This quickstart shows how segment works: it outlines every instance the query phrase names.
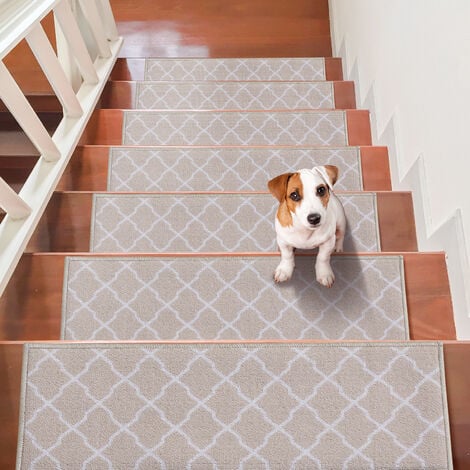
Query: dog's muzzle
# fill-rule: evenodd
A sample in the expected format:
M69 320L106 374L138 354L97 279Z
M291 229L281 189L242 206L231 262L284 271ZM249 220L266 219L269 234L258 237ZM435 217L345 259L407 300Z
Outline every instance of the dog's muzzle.
M309 224L313 226L317 226L320 223L321 219L321 215L317 213L312 213L307 216L307 220Z

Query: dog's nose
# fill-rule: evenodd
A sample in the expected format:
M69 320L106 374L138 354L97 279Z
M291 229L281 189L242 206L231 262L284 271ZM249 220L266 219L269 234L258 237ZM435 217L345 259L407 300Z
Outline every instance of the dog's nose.
M307 220L311 225L315 226L319 224L321 220L321 215L317 213L312 213L307 216Z

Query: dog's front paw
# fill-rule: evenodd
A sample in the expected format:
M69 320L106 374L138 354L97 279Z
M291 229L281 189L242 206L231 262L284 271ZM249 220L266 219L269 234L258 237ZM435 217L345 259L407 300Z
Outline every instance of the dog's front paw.
M274 279L276 283L284 282L289 280L292 276L294 265L290 263L281 262L277 267L274 274Z
M330 288L334 285L335 278L334 274L332 270L328 265L328 267L317 269L316 274L316 278L319 283L324 286Z

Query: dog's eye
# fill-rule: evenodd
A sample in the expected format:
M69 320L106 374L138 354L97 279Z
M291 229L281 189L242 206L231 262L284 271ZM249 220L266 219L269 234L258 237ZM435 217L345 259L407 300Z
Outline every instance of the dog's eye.
M292 192L289 196L292 200L296 202L300 201L301 198L299 193L297 191L293 191L295 192Z
M316 192L317 196L322 197L326 194L326 190L327 191L325 186L318 186L316 190Z

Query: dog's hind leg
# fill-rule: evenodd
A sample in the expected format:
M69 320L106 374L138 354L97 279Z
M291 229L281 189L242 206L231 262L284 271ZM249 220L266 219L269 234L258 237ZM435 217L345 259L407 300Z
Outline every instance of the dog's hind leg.
M338 211L336 224L335 241L334 252L343 252L344 239L345 235L346 227L346 219L343 207L341 205L339 211Z

